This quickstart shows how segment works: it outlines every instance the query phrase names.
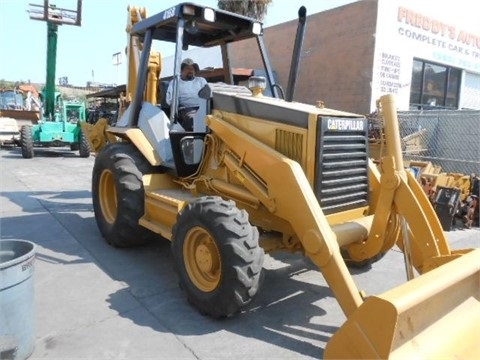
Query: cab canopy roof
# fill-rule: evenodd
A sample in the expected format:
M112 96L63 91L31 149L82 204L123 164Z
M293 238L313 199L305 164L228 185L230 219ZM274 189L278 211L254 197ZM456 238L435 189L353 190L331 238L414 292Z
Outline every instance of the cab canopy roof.
M152 35L153 39L175 43L177 39L177 25L184 26L183 47L190 45L200 47L209 47L237 41L255 37L263 33L262 23L254 19L221 10L189 3L181 3L173 7L149 17L135 24L132 30L132 34L142 38L149 29L153 29Z

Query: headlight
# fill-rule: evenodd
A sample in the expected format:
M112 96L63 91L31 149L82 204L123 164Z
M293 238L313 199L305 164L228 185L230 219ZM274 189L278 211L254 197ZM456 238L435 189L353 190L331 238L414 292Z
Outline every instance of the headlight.
M215 11L213 9L209 8L205 8L204 11L204 18L206 21L213 22L215 21Z
M248 79L248 87L252 92L254 96L261 96L266 87L266 78L261 76L253 76Z
M261 23L256 22L252 24L252 33L256 35L260 35L262 32L262 27Z
M195 11L194 7L189 5L185 5L184 7L183 5L183 14L186 15L191 15L191 16L195 15Z

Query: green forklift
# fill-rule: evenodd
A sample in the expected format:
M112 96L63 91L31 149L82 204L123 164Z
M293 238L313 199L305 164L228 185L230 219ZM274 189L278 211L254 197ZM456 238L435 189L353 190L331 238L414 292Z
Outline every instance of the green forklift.
M84 102L63 100L60 93L55 91L56 53L57 49L58 26L64 24L81 26L81 0L77 0L77 10L71 10L59 8L45 0L43 5L29 5L33 8L29 9L30 19L47 21L47 65L46 84L41 94L42 106L42 117L37 123L22 126L20 132L20 142L23 158L30 158L34 157L34 147L62 147L69 146L71 151L79 151L80 157L89 157L91 152L89 144L81 129L81 122L86 122L86 107Z

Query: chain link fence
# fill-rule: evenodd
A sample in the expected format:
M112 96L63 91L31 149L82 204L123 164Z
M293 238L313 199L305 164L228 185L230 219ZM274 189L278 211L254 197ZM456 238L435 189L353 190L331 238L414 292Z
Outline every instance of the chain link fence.
M402 142L402 149L405 161L431 162L433 165L441 167L441 172L454 173L460 173L468 175L472 173L480 174L480 110L422 110L420 111L404 111L398 112L399 125ZM375 113L368 116L370 125L371 151L373 157L378 157L383 149L380 141L382 130L381 122Z

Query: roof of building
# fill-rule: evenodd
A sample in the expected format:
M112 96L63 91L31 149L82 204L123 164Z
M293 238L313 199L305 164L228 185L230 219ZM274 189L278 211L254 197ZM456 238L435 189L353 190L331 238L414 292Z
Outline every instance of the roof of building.
M107 89L102 90L98 92L92 93L86 95L86 98L119 98L121 93L126 93L126 85L120 85L115 87Z

